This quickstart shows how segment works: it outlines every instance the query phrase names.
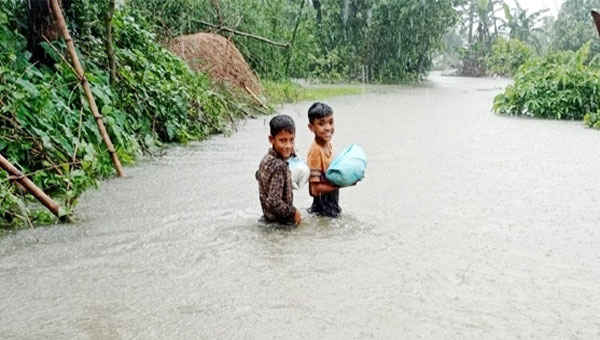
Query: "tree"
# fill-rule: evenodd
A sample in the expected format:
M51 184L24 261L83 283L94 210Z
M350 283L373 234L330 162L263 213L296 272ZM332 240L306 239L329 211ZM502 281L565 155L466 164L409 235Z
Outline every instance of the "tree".
M557 50L571 50L575 51L582 47L587 41L592 40L592 55L600 53L600 46L597 33L590 15L590 10L596 8L600 8L600 0L566 0L561 7L556 21L553 28L553 36L552 47Z
M487 44L498 35L499 31L498 22L503 20L497 14L501 7L502 0L469 0L460 8L460 12L463 18L463 32L468 31L467 38L468 45L473 44L476 38L480 44Z
M56 22L51 10L48 0L28 0L28 32L27 36L28 40L28 50L32 52L34 60L40 61L46 63L50 63L51 61L45 51L40 45L40 43L46 40L53 41L58 39L61 37L61 33ZM68 7L70 0L59 0L59 5Z
M521 7L518 1L515 1L517 7L510 9L504 2L503 7L506 20L503 27L508 28L510 38L514 38L524 43L533 45L539 50L541 47L541 42L536 34L542 30L539 26L544 13L548 12L548 9L537 11L529 15L526 10Z
M253 69L264 78L279 79L290 77L316 77L334 80L341 78L359 79L363 72L369 73L371 79L386 81L420 78L431 68L431 54L441 48L443 35L455 24L458 18L455 8L464 0L291 0L219 0L223 19L229 26L277 41L294 42L291 52L234 35L233 40ZM207 30L200 22L216 22L215 14L208 0L129 0L126 5L134 8L156 27L156 32L168 39L173 36Z
M108 62L110 78L110 84L114 86L116 81L116 72L117 74L116 66L116 62L114 48L113 44L112 23L115 7L115 0L108 0L108 6L106 11L105 20L105 25L106 35L105 39L106 51Z
M481 76L486 74L486 60L491 52L491 47L499 33L498 22L503 20L495 14L501 9L502 0L468 0L461 8L463 23L462 31L467 34L467 46L461 49L459 52L461 59L460 73L469 76Z
M455 7L460 2L456 0L424 1L418 0L389 0L385 1L365 0L321 0L322 22L318 32L319 42L322 50L321 54L327 58L321 68L326 72L342 73L351 78L360 78L364 72L373 81L390 81L406 79L416 79L425 75L432 65L432 54L442 46L443 36L456 22L458 18Z
M370 27L368 63L372 68L372 74L375 79L386 81L397 79L413 79L423 77L432 66L432 53L442 48L443 38L448 29L452 28L458 19L458 14L454 7L458 1L448 1L392 0L378 2L372 9L372 22Z

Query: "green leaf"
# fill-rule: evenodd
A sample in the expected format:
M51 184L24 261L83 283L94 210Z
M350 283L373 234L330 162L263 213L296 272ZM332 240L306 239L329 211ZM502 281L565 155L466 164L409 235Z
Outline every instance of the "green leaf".
M20 85L28 92L31 97L36 97L39 95L39 91L37 90L36 86L27 80L21 78L15 81L15 82Z
M107 115L111 113L113 110L113 108L112 107L108 105L104 105L101 110L101 114L103 115Z

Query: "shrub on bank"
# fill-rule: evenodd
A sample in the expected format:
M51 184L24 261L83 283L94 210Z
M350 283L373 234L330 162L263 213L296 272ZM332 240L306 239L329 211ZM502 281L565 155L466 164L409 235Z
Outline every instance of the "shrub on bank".
M522 65L534 55L534 49L517 39L513 39L507 40L501 37L499 37L492 47L492 51L491 55L487 60L488 73L505 76L510 76L515 74L520 66Z
M531 59L524 64L514 76L514 84L507 87L505 91L494 98L494 111L502 114L521 115L543 118L581 120L587 112L597 112L599 108L600 80L600 71L598 57L589 61L589 43L577 51L562 51L554 53L550 53L544 57Z

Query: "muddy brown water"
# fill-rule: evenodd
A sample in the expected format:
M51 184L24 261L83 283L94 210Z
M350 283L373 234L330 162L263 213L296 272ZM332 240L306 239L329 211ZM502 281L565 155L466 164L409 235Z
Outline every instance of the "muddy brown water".
M20 231L0 239L0 339L596 339L600 338L600 188L597 184L600 167L600 132L584 128L580 122L545 121L497 116L490 112L493 97L509 82L505 80L453 78L434 75L421 86L375 87L365 94L326 100L334 108L337 127L333 141L336 152L352 141L362 146L370 157L365 181L341 191L342 218L333 221L304 215L303 227L290 231L267 228L256 220L261 215L254 172L267 147L268 117L238 123L239 131L230 137L217 136L205 142L169 149L167 155L126 169L128 177L102 183L99 189L82 195L78 209L80 223ZM282 108L297 121L299 153L305 157L311 138L306 125L307 102ZM296 205L304 210L311 204L306 188L295 193Z

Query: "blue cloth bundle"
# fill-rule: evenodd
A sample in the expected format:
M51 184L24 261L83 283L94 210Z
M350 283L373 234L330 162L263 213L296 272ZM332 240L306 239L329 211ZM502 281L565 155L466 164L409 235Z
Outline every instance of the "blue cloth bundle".
M367 158L363 149L359 146L355 144L350 144L334 159L327 170L325 175L328 180L333 184L341 187L350 186L363 179L367 164Z

